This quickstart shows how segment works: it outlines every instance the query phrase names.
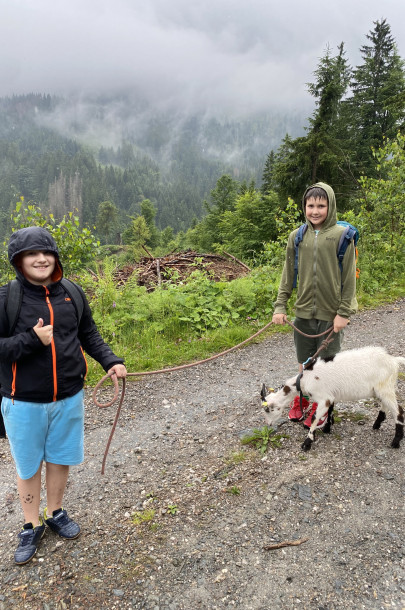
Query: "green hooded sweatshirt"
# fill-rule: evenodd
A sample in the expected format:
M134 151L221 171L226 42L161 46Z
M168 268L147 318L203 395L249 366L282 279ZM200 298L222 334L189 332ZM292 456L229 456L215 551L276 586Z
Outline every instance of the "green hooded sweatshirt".
M340 236L344 228L337 224L336 200L333 189L325 183L319 182L306 189L302 202L303 210L305 215L305 195L310 188L320 187L326 191L328 198L328 213L325 221L319 231L315 231L310 221L306 220L308 227L298 248L299 257L298 262L298 283L295 310L296 316L305 319L316 319L326 321L332 321L336 314L348 318L356 312L358 308L356 297L356 270L355 249L353 241L349 245L343 258L343 271L341 272L338 263L337 252ZM294 241L298 228L289 235L286 252L286 257L274 312L287 314L287 303L292 293L293 287L295 250Z

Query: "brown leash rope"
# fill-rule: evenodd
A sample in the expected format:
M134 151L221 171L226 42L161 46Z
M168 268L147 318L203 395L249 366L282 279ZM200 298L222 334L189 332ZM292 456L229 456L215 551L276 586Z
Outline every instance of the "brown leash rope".
M308 367L316 358L322 350L323 351L334 339L334 334L336 334L332 326L327 329L322 333L313 335L307 334L297 328L294 324L287 320L286 321L288 325L289 325L296 331L303 336L309 338L318 338L328 334L328 335L322 342L320 346L313 356L306 361L303 366L304 369Z
M100 408L106 408L112 406L119 396L119 389L118 380L115 374L111 375L106 374L102 377L93 390L92 397L94 404ZM248 338L240 343L217 354L202 360L169 368L152 371L148 371L127 373L127 377L141 377L150 375L163 374L189 368L214 360L231 352L243 346L261 334L271 326L274 322L268 322L264 327ZM102 464L101 474L105 473L105 465L110 445L117 425L125 395L126 387L126 379L122 378L122 389L120 398L115 417L107 443ZM112 399L106 403L100 403L97 399L97 394L101 386L110 377L114 387L114 394ZM308 337L317 338L329 333L328 337L323 341L320 348L313 357L313 358L333 340L331 336L335 331L329 329L318 335L308 335L299 330L289 320L285 321L295 330L304 336Z

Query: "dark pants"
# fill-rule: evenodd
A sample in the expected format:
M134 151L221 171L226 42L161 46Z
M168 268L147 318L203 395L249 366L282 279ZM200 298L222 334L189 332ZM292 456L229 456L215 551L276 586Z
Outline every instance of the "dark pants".
M298 362L302 364L315 354L320 347L323 341L328 335L326 334L318 338L310 338L302 336L301 334L294 330L294 340ZM333 321L325 321L314 319L295 318L294 324L298 329L307 334L314 335L319 334L330 328L332 329ZM334 355L340 351L343 340L344 332L342 329L335 337L333 341L325 349L320 352L319 356L323 358Z

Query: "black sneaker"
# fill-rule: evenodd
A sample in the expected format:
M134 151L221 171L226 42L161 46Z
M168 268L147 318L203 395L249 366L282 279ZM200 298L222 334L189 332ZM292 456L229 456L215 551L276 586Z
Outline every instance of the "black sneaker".
M15 562L16 564L21 565L28 563L33 557L37 551L40 541L45 533L45 524L40 517L40 524L34 528L32 522L24 524L22 531L18 535L20 540L14 556Z
M47 517L47 509L44 510L44 516L45 522L49 527L49 528L60 536L67 539L74 539L78 537L80 533L80 526L72 520L71 520L67 514L67 511L62 508L53 511L52 517L50 518Z

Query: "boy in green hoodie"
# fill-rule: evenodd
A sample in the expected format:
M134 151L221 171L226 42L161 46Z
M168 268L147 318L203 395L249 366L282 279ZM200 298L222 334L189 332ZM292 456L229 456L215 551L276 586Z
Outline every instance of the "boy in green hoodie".
M357 312L356 287L356 270L355 247L353 241L349 244L343 259L343 270L339 268L337 253L339 239L344 228L337 224L336 201L333 189L325 183L320 182L313 185L306 190L303 197L303 210L308 227L298 249L298 261L299 281L295 305L296 316L294 324L301 331L310 335L317 335L329 328L333 328L336 334L334 339L321 354L323 358L333 356L340 351L343 335L343 329L347 326L350 316ZM298 228L289 235L286 251L286 257L272 321L276 324L286 324L287 303L293 291L295 251L294 241ZM294 330L294 339L300 373L303 369L303 365L319 348L324 337L311 339L303 336ZM316 402L311 406L307 399L303 397L301 410L299 396L290 405L289 418L294 421L304 421L304 426L310 427L313 413L316 409ZM327 417L318 423L318 428L322 428L326 423Z

